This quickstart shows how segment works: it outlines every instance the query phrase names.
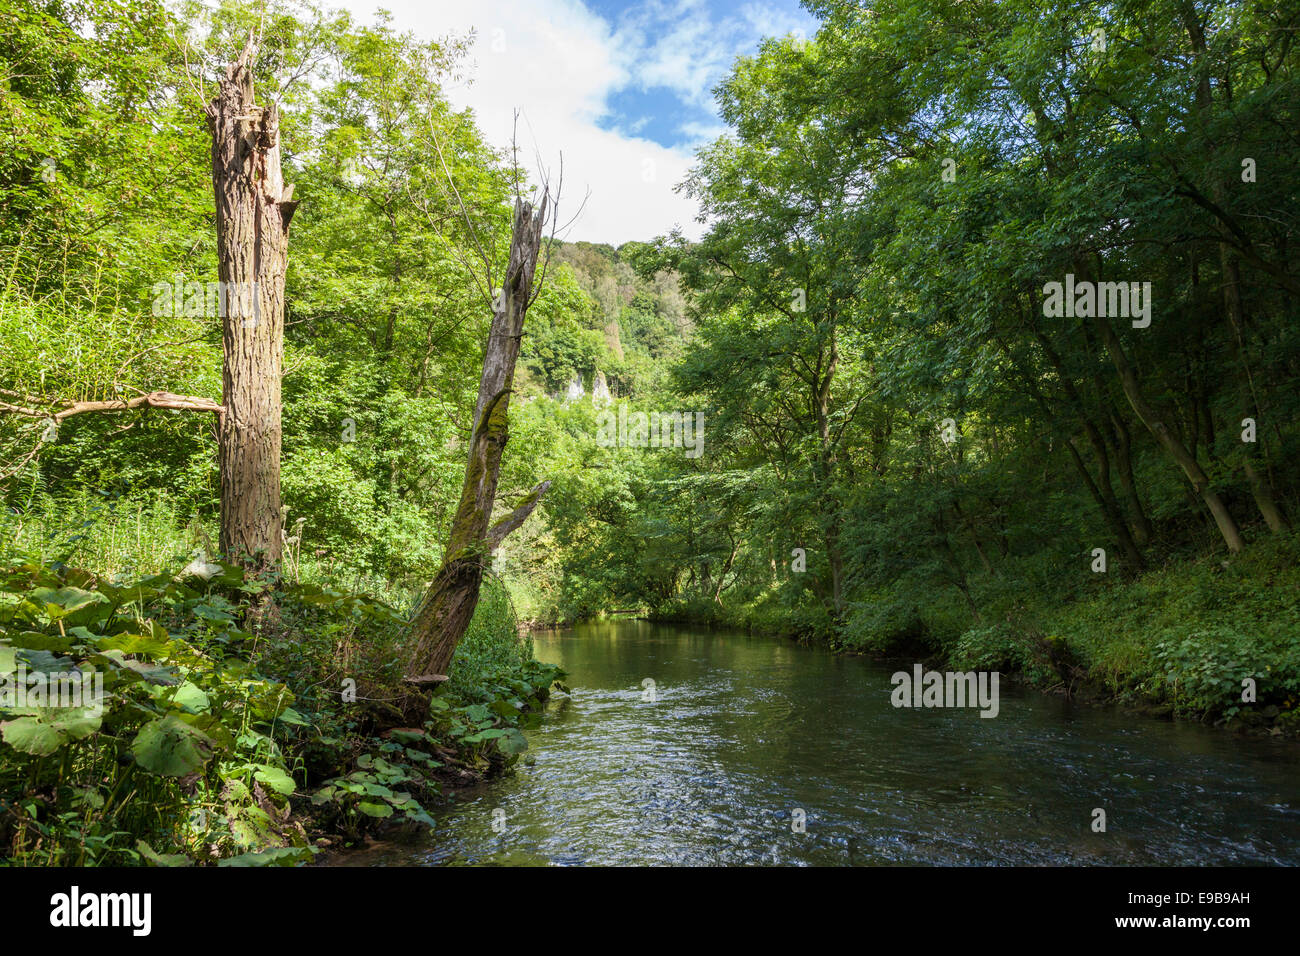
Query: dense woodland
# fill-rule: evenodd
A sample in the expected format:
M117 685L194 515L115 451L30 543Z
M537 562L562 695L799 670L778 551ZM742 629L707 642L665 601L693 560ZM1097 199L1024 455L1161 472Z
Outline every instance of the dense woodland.
M498 284L535 212L562 224L581 204L494 147L442 91L466 71L464 37L424 43L387 19L371 25L303 4L166 5L149 0L0 0L0 667L103 672L110 698L103 716L7 707L0 751L0 846L18 863L293 863L396 819L422 824L441 787L507 769L526 745L521 732L561 674L532 661L524 623L575 623L616 610L788 635L842 649L997 670L1053 692L1092 695L1248 729L1293 733L1300 691L1300 311L1300 7L1282 0L1134 0L1112 3L926 0L809 3L822 25L813 39L774 38L736 64L715 95L729 133L701 150L683 189L700 202L705 232L602 247L545 229L517 308L501 304ZM287 231L278 394L274 546L257 555L233 553L223 480L232 328L208 284L227 277L214 197L212 101L243 50L256 102L275 105ZM411 691L412 654L439 585L472 590L444 680ZM602 439L603 415L703 415L701 451ZM523 323L501 390L486 391L498 321ZM467 505L480 440L495 450L492 495Z

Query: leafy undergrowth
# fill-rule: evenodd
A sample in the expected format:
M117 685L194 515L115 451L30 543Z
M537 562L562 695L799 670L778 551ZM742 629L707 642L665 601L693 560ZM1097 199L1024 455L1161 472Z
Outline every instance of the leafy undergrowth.
M376 600L319 587L247 578L239 567L209 564L124 581L50 561L19 560L0 570L0 854L16 865L292 865L310 860L319 846L357 841L380 826L432 826L427 807L449 785L473 781L510 767L527 744L521 730L562 674L535 661L490 586L454 675L430 700L421 726L398 726L395 702L406 694L399 685L403 614ZM248 609L273 585L277 590L273 610L254 625Z
M763 595L754 601L723 604L704 598L676 598L662 602L648 614L650 620L667 623L685 623L797 638L801 640L826 642L834 646L835 632L831 616L823 606L812 601L792 599L790 591L778 590Z
M1276 535L1256 543L1228 561L1210 558L1173 565L1061 609L1047 620L1051 637L1075 649L1091 677L1122 698L1163 703L1179 714L1252 726L1272 722L1275 729L1300 729L1300 538ZM1253 701L1242 700L1249 688Z
M1207 722L1283 732L1300 730L1300 539L1293 535L1271 535L1228 560L1216 557L1177 561L1132 580L1104 582L1081 597L1009 601L979 625L961 624L961 607L953 595L922 603L909 597L910 613L896 613L898 605L886 601L851 618L855 648L889 652L909 643L921 646L935 659L955 669L996 669L1046 689L1084 692Z
M997 670L1045 690L1078 692L1223 725L1281 733L1300 733L1300 535L1274 534L1257 541L1229 559L1206 557L1180 560L1131 580L1101 580L1078 593L1035 596L1050 579L1049 568L1020 568L1021 577L972 578L972 589L981 606L983 621L974 623L967 603L954 588L900 584L857 593L838 627L818 608L793 602L776 590L748 603L668 601L652 615L660 619L738 628L823 642L833 649L896 658L907 657L958 670Z

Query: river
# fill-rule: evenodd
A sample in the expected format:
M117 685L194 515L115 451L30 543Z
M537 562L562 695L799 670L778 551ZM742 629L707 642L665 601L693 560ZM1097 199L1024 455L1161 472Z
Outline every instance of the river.
M414 844L385 844L352 856L351 862L388 865L673 864L1295 864L1300 863L1300 747L1288 741L1239 737L1191 723L1159 721L1115 709L1084 706L1001 683L999 715L982 719L977 709L897 709L890 704L892 667L771 638L625 620L534 634L536 655L567 670L571 695L556 694L529 735L530 749L516 771L434 812L438 828ZM1094 809L1106 811L1106 832L1093 832Z

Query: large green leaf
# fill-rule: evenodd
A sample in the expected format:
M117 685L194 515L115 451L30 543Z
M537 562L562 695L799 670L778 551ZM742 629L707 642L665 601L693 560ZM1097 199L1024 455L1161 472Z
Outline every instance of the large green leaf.
M528 743L524 734L513 728L498 740L498 747L503 753L513 755L521 753L528 749Z
M253 775L256 780L283 795L290 795L296 790L296 784L292 777L280 768L268 765L260 765Z
M0 724L0 731L5 741L19 751L36 756L46 756L54 752L64 743L64 739L56 729L34 717L21 717Z
M83 708L33 708L31 713L0 724L0 731L5 741L19 751L36 756L47 756L69 741L83 739L100 730L102 716Z
M138 763L147 770L165 776L184 776L201 768L210 756L213 742L207 735L172 715L150 722L140 731L131 747Z
M63 618L81 608L100 603L107 603L108 599L101 593L73 587L55 588L36 588L29 592L29 599L41 606L51 621Z
M167 867L179 867L192 866L194 861L184 854L175 854L159 853L153 850L149 844L142 840L137 840L136 847L139 853L154 866Z
M201 688L189 681L185 681L176 690L171 698L173 704L190 713L197 713L205 711L210 707L210 698Z
M310 861L316 852L309 847L289 847L285 848L276 848L246 853L220 860L217 866L224 867L289 866Z

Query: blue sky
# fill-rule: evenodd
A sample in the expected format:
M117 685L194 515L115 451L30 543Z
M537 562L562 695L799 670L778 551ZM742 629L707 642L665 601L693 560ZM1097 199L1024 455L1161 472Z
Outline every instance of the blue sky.
M690 236L700 232L693 203L673 190L689 168L695 148L724 132L710 93L738 55L752 53L763 36L816 33L816 21L793 0L650 0L641 4L601 0L341 0L342 4L367 21L380 6L391 10L395 26L429 39L474 31L467 82L447 89L454 104L473 108L488 139L499 146L509 142L515 109L521 111L520 140L526 151L554 169L563 152L567 211L571 215L587 193L586 207L567 238L615 243L652 237L678 226Z
M632 40L626 46L637 54L628 83L611 91L606 103L609 112L601 121L603 128L645 137L665 147L693 147L719 132L719 122L710 93L737 55L753 52L762 36L791 32L814 33L815 21L790 0L772 3L740 2L733 0L699 0L693 3L670 0L633 4L601 0L586 3L587 9L611 25L613 34Z

